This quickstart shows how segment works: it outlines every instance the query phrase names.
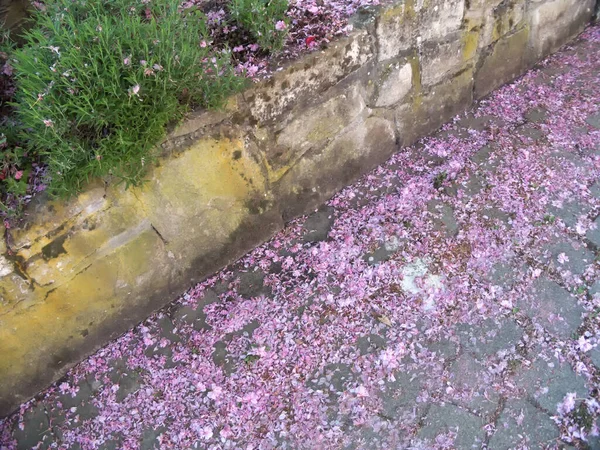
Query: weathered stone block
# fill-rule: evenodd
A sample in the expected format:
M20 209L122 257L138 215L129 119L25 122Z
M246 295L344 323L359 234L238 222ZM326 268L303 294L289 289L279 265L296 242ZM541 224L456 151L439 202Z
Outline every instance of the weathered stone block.
M9 230L9 242L12 250L23 250L25 258L36 253L38 249L47 244L67 226L77 220L82 220L97 211L107 208L109 204L105 197L105 188L99 184L90 187L73 199L66 201L57 199L50 201L43 196L36 198L28 207L28 212L25 222L20 226Z
M431 87L427 93L416 92L413 98L413 102L402 105L396 109L395 116L401 144L407 146L415 142L418 138L434 131L459 112L464 110L472 103L473 81L473 71L471 67L455 75L451 80Z
M268 206L265 176L260 165L241 137L237 139L222 138L200 140L185 152L165 160L162 165L153 170L150 180L141 187L133 189L152 225L168 244L176 259L189 257L213 250L224 243L248 215L257 214Z
M320 95L332 86L368 62L374 55L373 42L371 37L364 29L354 33L347 38L337 41L327 50L309 55L285 70L277 73L267 82L244 94L252 119L261 123L270 122L280 119L283 114L298 104L307 102L307 97Z
M556 50L570 38L580 32L593 15L595 0L553 0L533 5L528 13L528 20L531 25L531 34L530 45L533 50L531 57L534 61Z
M529 37L529 28L523 28L517 32L498 41L493 47L489 54L483 57L483 64L476 73L475 86L475 94L476 98L480 98L486 95L494 89L510 81L525 70L527 66L526 54Z
M366 106L363 89L356 83L321 105L310 109L283 128L276 141L276 148L269 149L271 157L268 162L271 170L271 181L276 181L296 161L307 151L313 148L321 147L336 136L357 117L363 112Z
M28 274L35 283L40 286L48 286L66 281L90 264L94 260L113 251L151 227L143 209L131 191L125 191L121 188L114 189L116 195L112 195L110 207L96 211L88 215L77 218L63 225L62 229L56 233L48 234L42 239L38 239L32 247L19 251L17 255L23 257Z
M379 89L379 94L375 105L378 107L392 106L402 101L410 91L412 87L412 65L409 63L397 63L390 66L389 72L383 80Z
M116 251L98 260L63 284L50 288L38 288L34 291L35 299L24 312L1 315L0 328L0 372L2 379L0 386L0 409L6 408L8 404L26 400L28 393L24 386L35 386L50 373L60 374L66 369L65 364L77 360L96 345L98 339L104 342L105 327L121 329L118 324L130 326L135 323L130 310L150 312L159 298L155 298L154 303L148 299L161 289L165 283L171 284L177 269L171 265L164 244L154 230L148 229Z
M459 34L452 34L447 41L436 43L427 43L422 46L420 55L421 67L421 82L424 87L432 86L451 77L461 70L464 65L463 42Z
M389 121L376 117L363 117L358 119L352 124L337 138L329 145L322 149L309 152L279 181L275 187L276 196L280 201L284 220L313 210L338 190L349 183L368 168L373 167L390 155L396 147L394 127Z
M526 8L526 0L507 0L501 1L495 0L486 2L477 9L472 9L466 13L466 20L473 24L477 24L480 28L481 33L479 43L479 48L482 49L487 47L505 36L513 33L517 30L523 28L526 24L525 16Z
M491 42L494 42L506 35L514 31L521 26L525 16L526 2L525 0L505 0L499 4L493 9L492 14L493 19L488 21L491 26L492 35L491 36Z
M399 53L407 50L413 47L416 43L417 16L412 2L404 2L391 8L386 9L381 15L377 24L376 33L379 49L379 53L378 57L379 61L384 61L396 57Z
M428 6L420 10L419 16L419 29L421 38L425 41L432 40L440 40L459 30L462 24L464 14L465 0L445 0L436 2L430 2Z

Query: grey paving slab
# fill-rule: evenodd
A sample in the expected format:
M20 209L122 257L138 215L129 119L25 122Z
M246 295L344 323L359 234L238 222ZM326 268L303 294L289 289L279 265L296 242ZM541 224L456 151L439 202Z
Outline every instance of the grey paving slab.
M552 357L545 360L541 358L537 358L530 366L522 365L513 380L515 385L529 397L539 403L539 405L551 414L556 413L557 406L564 398L567 393L574 392L580 397L585 397L588 392L586 385L585 380L581 375L577 375L569 363L565 362L561 363L556 358Z
M494 434L490 437L488 448L491 450L501 450L519 448L544 448L549 445L556 444L559 436L559 431L557 427L550 417L545 413L539 410L527 401L522 399L516 400L511 399L507 401L502 412L499 417Z
M438 436L442 434L450 433L455 436L454 441L455 448L462 448L466 449L477 448L481 448L485 438L484 423L483 419L472 414L462 408L448 404L441 405L433 405L430 409L423 421L424 424L417 434L417 438L433 444Z
M583 243L571 241L559 241L544 245L541 250L542 252L541 260L559 270L567 270L576 275L582 275L585 271L595 260L595 255L593 251L585 247Z
M529 290L518 303L518 307L530 317L535 323L539 323L550 332L562 338L566 338L573 337L578 328L582 323L582 316L585 311L584 308L577 303L577 299L566 290L555 282L551 280L543 274L538 280L537 278Z

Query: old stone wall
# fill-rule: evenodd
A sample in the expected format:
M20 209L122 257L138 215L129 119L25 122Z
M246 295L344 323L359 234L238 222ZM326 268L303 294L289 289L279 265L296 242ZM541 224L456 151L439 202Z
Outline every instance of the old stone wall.
M356 16L354 32L323 51L313 52L275 74L272 78L231 99L224 111L196 113L175 130L163 145L165 153L142 187L125 190L122 186L93 185L69 203L39 199L30 207L25 225L7 230L0 257L0 416L8 412L61 375L77 361L168 302L196 282L243 255L284 226L285 221L312 210L345 185L389 157L391 153L434 130L481 97L520 74L582 30L593 14L594 0L407 0Z

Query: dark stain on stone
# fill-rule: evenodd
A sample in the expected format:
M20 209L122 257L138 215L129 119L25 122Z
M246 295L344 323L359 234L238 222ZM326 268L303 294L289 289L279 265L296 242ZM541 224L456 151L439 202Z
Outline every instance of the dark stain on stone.
M241 158L242 154L241 150L235 150L233 154L233 159L235 160L239 160Z
M270 202L266 199L254 198L247 201L245 206L251 214L256 215L264 213L268 209Z
M97 227L97 226L96 222L86 218L82 225L82 228L88 231L92 231L96 229Z
M30 277L26 274L26 262L24 258L20 255L16 254L12 254L8 252L4 255L5 258L13 263L13 267L16 274L23 279L29 282L31 281ZM32 289L34 284L31 284Z
M47 239L51 239L60 234L65 228L65 224L61 224L60 226L53 230L52 230L46 234Z
M290 87L290 82L287 80L286 80L282 82L281 87L283 89L289 89Z
M89 330L87 329L85 329L80 332L80 333L82 337L84 337L88 336L89 332Z
M41 252L44 259L47 261L57 257L63 254L67 253L64 247L64 243L69 235L64 234L42 248Z

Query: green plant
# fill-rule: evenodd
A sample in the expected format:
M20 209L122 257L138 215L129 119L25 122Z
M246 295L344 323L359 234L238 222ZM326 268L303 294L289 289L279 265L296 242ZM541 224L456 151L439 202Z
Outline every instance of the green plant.
M35 26L25 35L25 46L13 53L11 60L16 74L17 90L14 104L16 117L21 129L21 139L47 163L50 177L48 189L54 195L68 195L78 191L90 178L110 175L129 184L139 183L146 168L156 155L156 149L169 124L180 119L191 106L217 107L231 94L243 86L245 80L236 76L227 50L217 53L200 43L208 38L204 14L198 11L181 12L175 0L154 0L150 3L128 0L53 0L46 3L46 10L34 13Z
M231 0L229 7L230 15L238 24L246 29L254 36L261 47L273 51L279 51L283 46L287 33L287 23L285 14L288 8L288 0Z

